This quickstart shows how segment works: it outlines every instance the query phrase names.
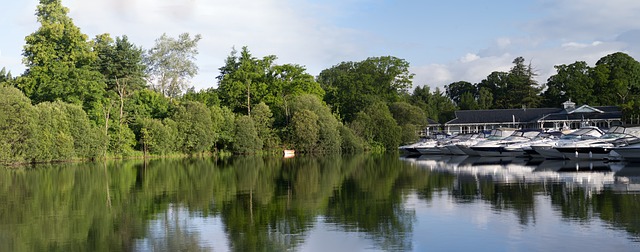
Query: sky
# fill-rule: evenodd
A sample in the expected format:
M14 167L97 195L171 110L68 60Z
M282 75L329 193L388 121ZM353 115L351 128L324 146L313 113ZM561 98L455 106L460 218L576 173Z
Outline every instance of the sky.
M414 75L413 86L429 86L433 89L458 81L479 82L494 71L508 71L516 57L522 56L534 69L539 83L544 84L549 76L555 74L554 65L584 61L592 67L602 57L615 52L623 52L640 60L640 0L493 0L486 1L462 0L197 0L62 0L75 24L92 39L98 34L109 33L113 37L126 35L136 45L148 50L163 33L176 38L180 33L201 34L197 59L199 73L192 81L194 88L199 89L217 86L216 75L233 48L247 47L256 58L272 55L278 56L276 64L298 64L306 67L308 73L316 76L323 70L347 61L362 61L369 57L394 56L410 62L410 70ZM0 67L6 67L15 77L25 71L21 55L25 37L38 29L35 13L38 0L22 0L5 2L0 12Z

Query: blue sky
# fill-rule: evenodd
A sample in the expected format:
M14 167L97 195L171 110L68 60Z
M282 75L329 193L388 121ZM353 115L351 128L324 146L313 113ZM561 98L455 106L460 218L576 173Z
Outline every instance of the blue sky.
M232 47L248 46L254 56L277 55L277 64L294 63L306 66L312 76L343 61L360 61L373 56L394 56L408 60L415 75L414 86L441 87L455 81L479 82L493 71L508 71L514 58L521 56L531 63L538 75L537 80L542 83L555 72L553 66L559 64L569 64L579 60L593 66L599 58L620 50L640 60L640 0L550 0L494 1L452 0L448 1L418 0L196 0L62 0L75 24L91 38L100 33L110 33L113 37L127 35L132 42L147 49L153 46L155 39L164 33L174 37L181 33L201 34L203 38L199 44L198 64L200 71L192 84L198 89L216 86L215 77ZM7 67L16 76L24 71L21 54L24 37L38 29L35 14L36 0L20 0L7 2L0 11L0 25L3 35L0 41L0 67Z

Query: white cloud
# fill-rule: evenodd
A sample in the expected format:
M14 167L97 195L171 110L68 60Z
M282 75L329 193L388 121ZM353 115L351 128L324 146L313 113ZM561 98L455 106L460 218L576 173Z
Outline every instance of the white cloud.
M267 0L258 1L244 0L221 0L215 1L193 0L167 0L158 2L154 0L120 0L116 1L106 0L87 1L70 0L65 3L71 10L70 14L75 24L92 37L98 34L108 32L115 36L126 35L134 42L146 48L153 46L154 40L163 33L174 36L187 31L191 34L201 34L203 38L200 43L198 61L201 73L193 80L198 89L215 85L214 77L218 74L217 69L224 64L224 60L234 46L238 49L246 44L254 56L260 57L273 54L279 57L278 63L294 63L307 66L310 73L317 74L323 69L346 60L353 60L354 55L364 58L366 49L356 44L357 37L368 36L354 30L337 27L323 20L315 10L325 7L301 3L293 3L289 1Z
M458 60L462 63L468 63L479 59L480 58L477 54L471 53L467 53L466 55L459 59L461 60Z

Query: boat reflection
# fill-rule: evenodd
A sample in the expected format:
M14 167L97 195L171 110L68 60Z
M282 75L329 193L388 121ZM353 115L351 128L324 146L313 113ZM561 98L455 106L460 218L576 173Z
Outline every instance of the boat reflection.
M619 193L640 193L640 163L612 162L597 160L542 160L508 157L482 157L438 155L423 155L421 156L406 156L401 159L417 166L437 172L454 174L460 178L471 176L478 180L490 180L496 183L560 183L572 187L581 187L592 192L599 192L606 189Z

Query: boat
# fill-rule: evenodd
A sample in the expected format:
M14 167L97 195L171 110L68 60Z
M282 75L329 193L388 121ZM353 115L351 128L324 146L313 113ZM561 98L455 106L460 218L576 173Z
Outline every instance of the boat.
M638 141L638 137L640 136L640 128L634 127L615 126L608 130L606 134L599 138L583 140L572 143L565 144L554 147L557 150L567 158L572 159L609 159L610 152L615 148L622 146L629 142Z
M564 155L566 154L560 153L557 149L553 148L559 145L563 146L571 144L582 140L599 138L605 134L602 130L597 127L590 126L586 126L579 129L564 135L560 136L557 140L538 143L532 144L530 146L533 151L546 159L569 159Z
M520 130L510 129L512 133L508 136L500 139L492 139L491 136L485 141L480 142L476 145L469 147L473 150L480 156L493 157L503 157L510 156L514 157L519 156L524 156L524 152L521 148L517 148L505 149L505 146L514 145L518 143L528 142L536 136L540 134L541 130L534 130L524 129Z
M467 141L461 142L456 144L456 147L467 155L472 156L479 156L479 154L474 150L470 147L481 144L488 143L501 140L513 134L517 129L511 128L498 128L490 131L490 133L484 138L479 137L474 139L470 139Z
M631 162L640 162L640 141L631 141L614 148L613 151L619 155L620 155L623 160Z
M441 149L440 148L441 144L439 144L449 138L449 134L436 134L431 137L426 141L421 142L414 146L414 149L421 154L426 155L439 155L443 154Z
M295 156L295 150L284 150L283 153L283 157L286 158L291 158Z
M473 133L471 134L466 134L461 138L457 141L450 142L450 143L445 146L449 151L452 155L466 155L468 154L463 151L458 146L458 145L465 146L469 146L477 144L480 141L484 140L486 134L482 133Z

